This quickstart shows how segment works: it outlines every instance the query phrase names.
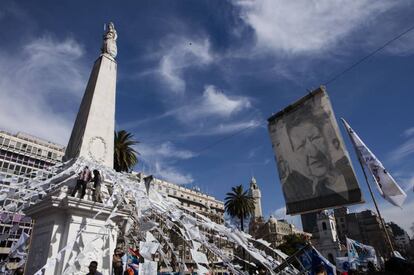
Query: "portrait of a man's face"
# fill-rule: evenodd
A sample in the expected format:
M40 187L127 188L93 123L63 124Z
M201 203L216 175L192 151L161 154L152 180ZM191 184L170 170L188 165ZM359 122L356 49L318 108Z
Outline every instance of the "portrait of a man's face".
M269 130L277 161L277 166L281 183L287 206L287 213L303 213L343 205L355 203L362 201L361 193L338 128L329 100L324 90L318 89L300 100L283 111L269 118Z
M316 177L320 177L325 175L329 171L331 164L328 158L328 146L320 130L314 125L308 122L306 122L301 125L296 126L290 129L289 134L292 145L292 150L299 156L303 166L307 167L308 171L307 175Z

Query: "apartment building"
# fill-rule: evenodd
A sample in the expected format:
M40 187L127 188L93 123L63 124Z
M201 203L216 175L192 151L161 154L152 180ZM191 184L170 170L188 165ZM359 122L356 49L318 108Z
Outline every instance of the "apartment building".
M12 134L4 131L0 131L0 190L6 191L10 191L10 180L13 176L16 181L22 181L35 176L35 172L56 164L61 162L65 151L65 147L33 136L25 133ZM14 202L19 205L24 202L14 200L10 198L6 198L0 201L0 261L4 259L8 256L11 246L20 236L24 232L30 235L32 224L30 218L26 217L22 214L6 211L4 207Z

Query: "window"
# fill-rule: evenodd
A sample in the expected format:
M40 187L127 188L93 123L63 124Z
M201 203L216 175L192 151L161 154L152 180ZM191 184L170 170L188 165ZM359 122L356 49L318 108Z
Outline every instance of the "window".
M4 145L7 146L9 145L10 140L6 138L4 141Z
M50 158L52 157L52 152L48 152L47 157Z
M327 230L327 227L325 222L322 222L322 228L324 231Z
M21 142L17 142L16 145L16 149L20 149L21 145L22 145Z
M18 155L14 154L13 154L11 158L12 161L15 162L17 161L18 157Z

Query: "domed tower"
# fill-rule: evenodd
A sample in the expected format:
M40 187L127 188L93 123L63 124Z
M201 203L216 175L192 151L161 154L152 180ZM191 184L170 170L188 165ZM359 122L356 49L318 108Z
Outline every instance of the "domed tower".
M252 219L256 220L257 219L262 217L261 198L261 192L254 177L253 176L250 182L250 187L249 192L250 196L254 199L254 204L255 208L254 213L252 217Z

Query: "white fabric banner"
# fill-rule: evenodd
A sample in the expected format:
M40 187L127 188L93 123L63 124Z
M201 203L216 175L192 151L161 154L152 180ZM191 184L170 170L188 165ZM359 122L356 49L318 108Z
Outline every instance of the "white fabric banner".
M366 166L370 171L376 184L381 196L394 205L400 207L402 206L407 196L405 192L403 191L390 174L386 170L383 165L358 136L344 119L342 119L348 133L351 138L354 145L357 153L362 164Z
M157 262L153 261L149 261L145 260L145 262L140 264L139 265L139 275L152 275L157 274L157 269L158 265Z
M26 254L26 249L27 243L30 237L29 235L24 232L23 232L17 242L13 243L13 245L12 245L9 253L9 257L16 258L21 258L21 259L25 258Z

